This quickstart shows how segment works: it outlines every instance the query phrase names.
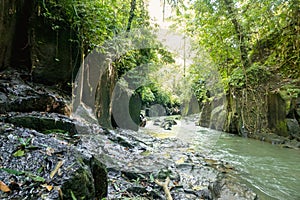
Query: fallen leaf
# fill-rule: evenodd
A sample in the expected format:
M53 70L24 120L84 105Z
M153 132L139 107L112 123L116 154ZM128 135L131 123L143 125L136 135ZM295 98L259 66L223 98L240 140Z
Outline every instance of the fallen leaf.
M55 168L50 174L50 178L52 179L58 171L61 166L63 165L64 161L59 161L55 167Z
M191 148L187 149L187 152L195 153L195 149Z
M184 157L181 157L180 159L176 161L176 164L183 164L185 160Z
M56 188L55 186L55 191L56 189L59 193L60 199L63 199L63 192L61 188L57 186Z
M11 191L9 187L4 183L1 181L0 182L0 189L1 191L6 193Z
M45 188L50 192L53 188L53 186L45 184L42 184L44 185L40 185Z
M217 164L217 161L213 159L211 159L207 158L209 159L204 159L207 164L209 165L213 165Z
M44 182L45 180L44 178L36 175L30 172L24 171L19 171L7 168L0 168L0 171L4 171L10 174L16 175L17 176L24 175L30 178L34 181L39 182Z
M47 147L46 152L47 155L52 156L52 155L55 151L53 148L49 147Z
M4 171L10 174L16 175L17 176L23 175L26 173L22 171L19 171L7 168L0 168L0 171Z
M205 187L200 185L195 185L195 187L194 185L192 189L195 191L203 190Z
M180 185L179 184L179 182L175 181L173 181L173 184L176 186Z
M70 191L72 199L73 200L77 200L77 199L72 190Z

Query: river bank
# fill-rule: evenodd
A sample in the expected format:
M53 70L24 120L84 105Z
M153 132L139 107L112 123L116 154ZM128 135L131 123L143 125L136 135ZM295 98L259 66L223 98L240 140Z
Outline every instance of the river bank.
M88 123L84 116L77 116L75 120L67 116L69 112L66 99L55 90L39 85L29 84L23 80L18 72L10 70L8 74L1 73L1 100L2 110L0 127L1 145L1 166L0 170L1 190L0 195L1 199L78 199L82 198L95 199L166 199L164 190L160 185L170 178L168 187L173 199L238 199L253 200L258 198L254 192L243 184L236 182L227 175L232 169L222 161L209 159L203 154L195 152L188 143L174 138L159 139L140 132L119 129L109 131L96 124Z
M300 188L299 180L300 180L298 164L300 161L299 150L291 148L286 148L279 144L248 138L241 137L236 135L194 125L200 116L195 115L177 120L177 125L173 126L171 130L165 130L161 127L154 124L157 119L149 119L147 127L143 130L149 134L161 138L177 138L183 141L189 142L193 151L198 152L213 160L221 160L235 169L226 175L245 184L258 194L260 200L273 200L290 199L294 200L299 199L298 192ZM163 121L165 117L161 117L159 121Z

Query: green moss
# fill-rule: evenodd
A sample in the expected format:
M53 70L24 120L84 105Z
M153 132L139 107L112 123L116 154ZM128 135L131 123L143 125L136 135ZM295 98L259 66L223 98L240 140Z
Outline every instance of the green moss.
M288 133L286 121L284 120L285 121L280 121L277 123L275 129L276 127L276 133L277 131L278 135L283 136L288 136Z
M51 129L43 131L44 134L59 133L68 135L70 133L68 131L60 129Z

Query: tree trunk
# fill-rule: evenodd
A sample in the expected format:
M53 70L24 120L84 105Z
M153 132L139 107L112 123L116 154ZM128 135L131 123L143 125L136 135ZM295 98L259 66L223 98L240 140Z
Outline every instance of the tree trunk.
M131 10L130 10L128 22L127 27L127 31L128 33L131 29L132 22L135 15L134 13L136 8L136 0L132 0L131 3Z
M244 67L246 70L250 65L250 63L248 57L248 52L247 48L246 41L245 41L247 37L245 34L242 26L237 19L237 15L234 9L234 6L232 0L224 0L230 18L232 23L233 23L236 33L237 37L239 41L239 45L241 56L241 60Z

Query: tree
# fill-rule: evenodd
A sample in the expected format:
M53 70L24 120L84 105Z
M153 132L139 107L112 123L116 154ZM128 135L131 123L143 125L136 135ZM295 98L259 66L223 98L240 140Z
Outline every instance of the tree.
M227 95L228 105L227 109L228 113L237 112L241 120L239 127L242 125L250 132L255 132L266 126L268 120L266 114L268 109L267 94L272 90L285 90L284 87L279 88L272 81L280 82L279 76L283 79L298 79L299 75L299 49L300 51L299 42L299 2L294 0L283 1L279 0L273 1L269 0L263 1L247 0L220 0L216 1L204 0L195 0L192 6L188 7L193 14L187 15L186 12L178 12L180 20L186 25L186 33L195 40L194 47L200 56L204 50L209 54L210 68L216 67L219 73L222 77L222 83ZM200 80L197 78L207 78L201 69L208 65L197 57L191 71L195 81ZM292 84L293 80L290 80L293 91L298 91L296 84ZM237 101L238 108L233 107L234 101Z

